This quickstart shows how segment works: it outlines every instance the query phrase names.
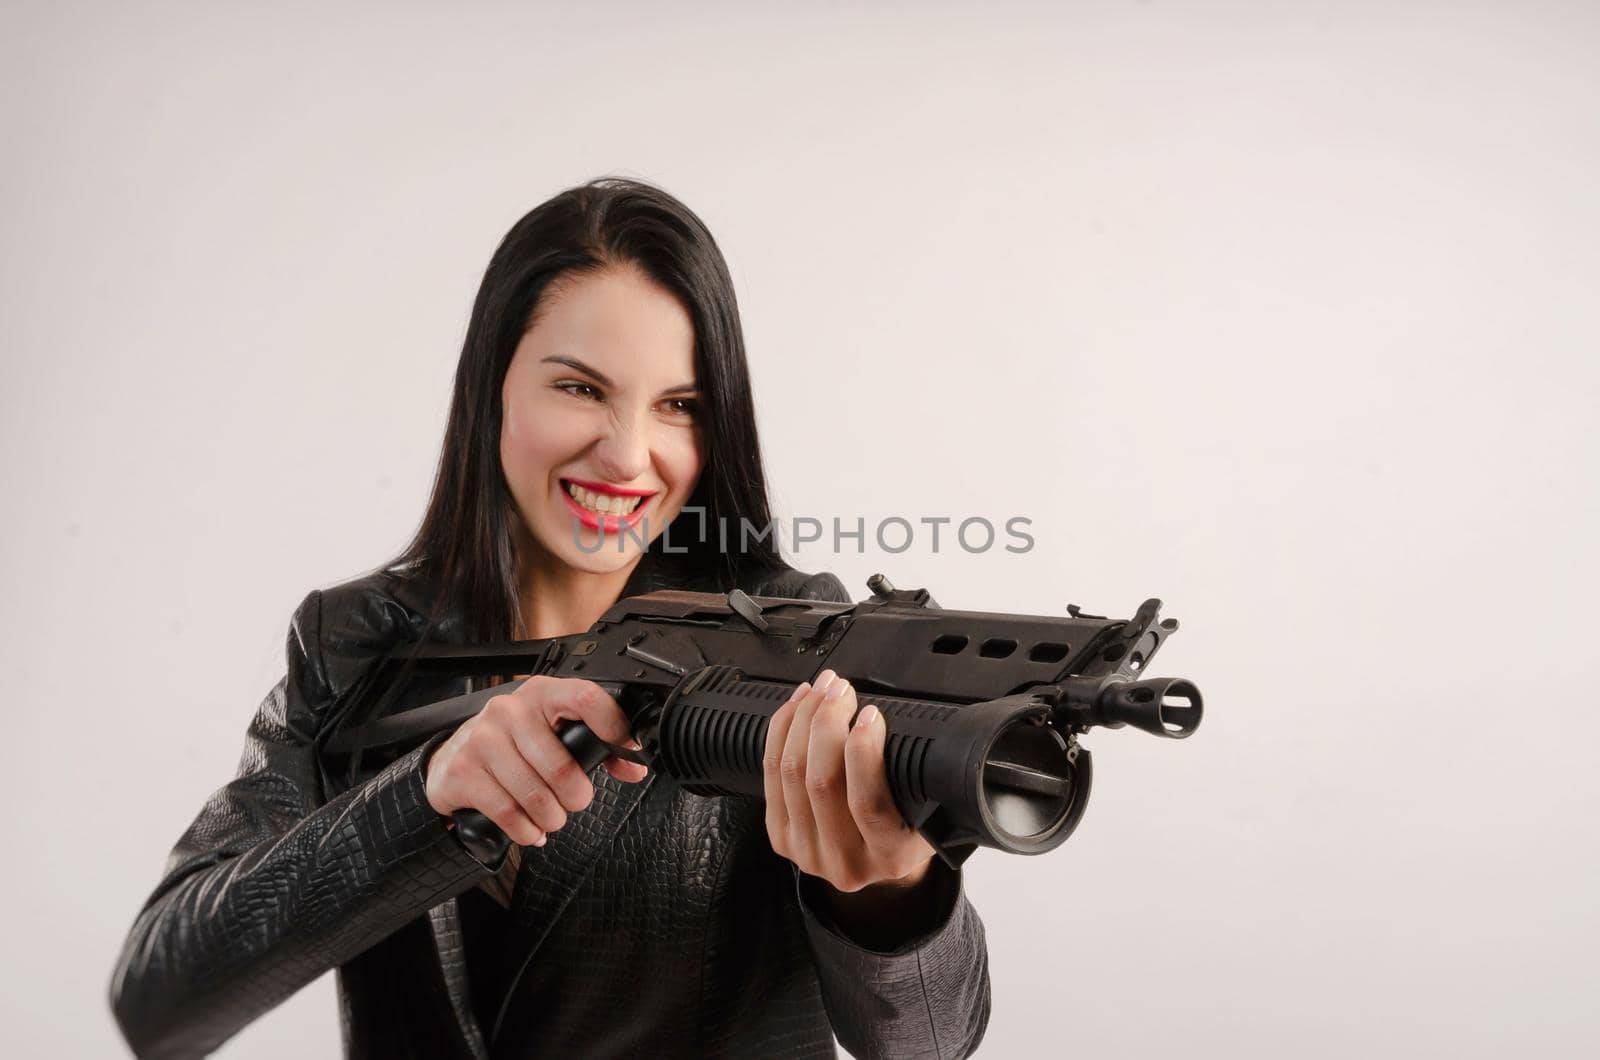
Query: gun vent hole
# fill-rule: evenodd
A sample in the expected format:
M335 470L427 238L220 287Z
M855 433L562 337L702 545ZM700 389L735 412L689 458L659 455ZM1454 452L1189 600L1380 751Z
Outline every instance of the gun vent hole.
M984 642L979 651L980 657L989 658L1005 658L1010 656L1018 646L1016 641L1002 638L993 638Z
M1139 652L1134 652L1129 659L1129 668L1134 671L1141 669L1144 661L1144 655Z
M1068 653L1070 647L1065 644L1049 642L1040 642L1033 646L1029 654L1029 660L1033 662L1050 663L1056 663L1062 661Z
M952 655L957 654L964 650L970 639L963 635L947 634L939 637L934 641L931 647L932 652L938 654Z
M1154 698L1154 693L1148 689L1136 689L1130 693L1130 698L1139 703L1150 703Z

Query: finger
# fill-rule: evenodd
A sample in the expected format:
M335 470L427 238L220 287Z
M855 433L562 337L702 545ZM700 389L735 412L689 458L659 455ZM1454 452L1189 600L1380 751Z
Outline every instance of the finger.
M471 787L469 807L485 815L513 841L522 846L544 846L547 840L547 833L528 817L513 795L508 791L488 772L480 772Z
M924 857L934 849L920 835L913 833L895 803L886 778L884 750L887 734L881 713L874 704L863 706L845 744L846 774L849 806L853 819L869 850L896 858L909 843ZM920 842L912 843L913 835Z
M530 695L554 730L562 719L580 720L606 742L620 744L627 742L632 736L626 716L614 698L594 682L578 679L556 678L533 678L521 688L526 688L537 680L543 683L530 691Z
M526 716L514 719L508 732L515 743L515 748L554 794L564 810L574 812L586 809L594 797L594 788L585 771L554 732L550 729L542 716L530 711Z
M616 700L595 683L579 679L561 679L538 676L529 679L517 690L521 701L541 715L560 741L560 728L572 722L582 723L606 742L639 748L637 741L631 738L628 723ZM611 756L603 760L603 766L615 779L630 783L641 782L648 774L648 767Z
M794 707L794 717L786 734L780 764L780 776L785 806L790 821L786 832L789 837L790 859L801 864L814 864L816 845L816 826L806 786L807 759L812 721L827 689L836 676L832 670L824 670L818 677L816 685L797 701Z
M504 790L510 793L532 821L546 832L556 832L567 823L567 811L547 781L527 759L514 740L512 732L495 730L486 734L479 745L484 768Z
M791 726L796 702L811 690L810 682L803 682L792 691L788 700L769 719L763 755L763 784L766 808L766 822L769 838L780 854L786 854L789 819L786 808L781 775L781 760L787 734Z
M865 845L848 804L844 750L857 698L846 679L836 678L828 688L813 718L807 752L806 785L817 831L817 854L825 864L837 868L859 864Z
M640 783L648 777L648 768L639 764L613 758L607 760L603 765L606 771L616 780L627 783Z
M604 769L617 780L629 783L642 782L648 775L650 767L613 756L605 760L602 764ZM636 751L642 751L642 745L635 739L629 739L622 745Z

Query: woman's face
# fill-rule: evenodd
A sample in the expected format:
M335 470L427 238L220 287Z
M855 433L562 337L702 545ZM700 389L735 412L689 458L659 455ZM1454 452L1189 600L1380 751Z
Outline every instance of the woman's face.
M499 452L507 482L531 541L531 562L560 564L597 574L616 571L631 564L680 512L697 483L703 461L692 320L677 298L630 264L562 278L545 290L535 324L523 335L507 371L502 389L503 415Z

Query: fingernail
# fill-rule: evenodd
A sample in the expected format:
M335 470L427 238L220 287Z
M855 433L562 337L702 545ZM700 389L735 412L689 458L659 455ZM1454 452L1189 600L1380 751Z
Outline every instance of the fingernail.
M878 720L879 714L878 708L873 704L867 704L858 713L855 723L855 728L861 728L872 724Z
M809 682L803 682L794 689L789 698L789 703L801 698L809 692L812 686Z
M849 690L849 682L844 679L840 678L833 681L829 686L825 694L825 699L834 700L840 698Z
M829 669L818 675L815 686L815 690L820 691L825 697L830 686L835 680L837 676L833 670Z
M533 845L537 847L542 847L546 844L548 836L544 833L540 833Z

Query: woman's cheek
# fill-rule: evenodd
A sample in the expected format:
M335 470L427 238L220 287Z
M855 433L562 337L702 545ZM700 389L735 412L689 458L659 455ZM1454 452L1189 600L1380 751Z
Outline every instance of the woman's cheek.
M507 457L527 472L543 478L558 464L583 448L582 433L585 429L582 418L558 407L523 407L508 415L503 433L503 457Z
M684 432L686 437L677 440L669 460L673 481L674 503L680 506L685 503L697 484L703 465L703 459L698 431Z

